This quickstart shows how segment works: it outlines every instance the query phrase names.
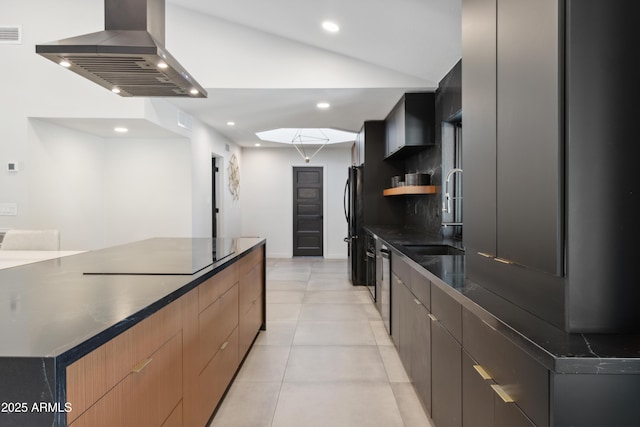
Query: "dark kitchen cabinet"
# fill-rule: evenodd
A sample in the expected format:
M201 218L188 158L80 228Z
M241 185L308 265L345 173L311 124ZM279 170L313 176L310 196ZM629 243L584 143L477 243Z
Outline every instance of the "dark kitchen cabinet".
M463 363L462 368L463 372L462 377L463 427L536 427L513 402L507 402L493 389L496 385L489 373L484 370L482 366L476 363L469 354L463 351L462 359Z
M431 329L429 311L422 301L413 294L410 289L413 269L403 258L399 253L393 251L392 278L392 338L399 354L400 359L425 409L431 414ZM400 277L406 278L406 284Z
M462 427L462 311L462 307L459 303L437 286L431 286L431 303L432 365L432 418L437 426Z
M496 239L496 215L497 197L496 178L497 174L496 115L497 90L496 85L496 0L463 0L462 21L463 46L462 99L464 124L463 129L463 150L464 166L463 187L465 216L464 221L464 241L467 251L476 251L492 256L497 256Z
M463 363L462 368L462 413L463 427L494 427L494 414L493 405L494 393L491 388L488 379L483 378L482 371L478 371L474 366L478 366L465 351L462 354Z
M443 325L434 318L431 322L432 346L432 410L431 417L437 427L462 427L462 347L449 332L445 329Z
M640 96L640 82L628 77L640 73L640 65L620 47L640 42L640 3L630 0L599 1L595 0L463 0L462 46L464 63L462 70L464 186L465 232L467 278L567 332L619 333L640 331L640 313L633 303L640 298L640 289L628 280L635 276L632 244L640 238L640 202L637 196L640 179L634 172L640 152L634 127L621 124L636 121L636 101ZM625 90L616 90L617 82L624 82Z
M465 244L473 250L517 264L557 275L562 275L561 215L560 112L558 17L560 9L556 0L464 0L463 75L464 146Z
M436 143L435 136L435 93L428 93L406 93L391 111L385 120L386 126L386 158L403 158Z
M497 7L497 256L515 263L561 276L561 189L560 101L561 103L559 51L561 43L559 36L559 2L555 0L498 0Z

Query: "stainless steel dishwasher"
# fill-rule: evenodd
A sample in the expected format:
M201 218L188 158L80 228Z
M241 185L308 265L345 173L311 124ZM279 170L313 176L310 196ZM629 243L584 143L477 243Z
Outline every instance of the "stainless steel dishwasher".
M381 315L383 322L388 333L391 333L390 326L390 315L391 303L390 305L391 289L391 253L386 245L377 240L376 255L377 260L376 279L380 293L378 298L376 298L376 304Z

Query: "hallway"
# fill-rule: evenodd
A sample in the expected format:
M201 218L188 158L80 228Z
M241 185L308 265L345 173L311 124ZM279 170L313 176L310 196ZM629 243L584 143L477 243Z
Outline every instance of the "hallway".
M349 427L356 426L377 427L427 427L432 426L415 393L367 290L362 287L353 287L347 277L347 260L327 260L319 258L292 258L267 260L267 331L260 333L210 427L257 427L261 426L284 427Z

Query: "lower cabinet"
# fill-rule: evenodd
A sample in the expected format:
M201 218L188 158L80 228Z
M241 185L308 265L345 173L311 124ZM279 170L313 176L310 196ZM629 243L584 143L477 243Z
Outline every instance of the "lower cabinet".
M412 293L408 287L397 275L392 274L392 338L397 349L402 363L425 409L431 414L431 330L429 312L422 302Z
M431 323L432 343L432 410L431 417L437 427L462 427L462 347L449 332L434 318Z
M72 403L73 411L67 415L67 424L74 427L183 427L205 427L229 385L264 321L264 247L259 247L181 297L67 367L67 402Z
M533 423L526 416L493 380L489 373L480 365L475 362L468 353L463 352L462 395L463 427L534 427Z

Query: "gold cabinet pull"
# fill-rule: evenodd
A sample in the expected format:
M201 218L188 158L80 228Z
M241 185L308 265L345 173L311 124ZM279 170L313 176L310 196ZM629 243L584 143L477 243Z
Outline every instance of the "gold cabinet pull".
M503 258L495 257L494 260L501 263L510 265L514 263L513 262L509 260Z
M480 365L474 364L473 367L482 378L482 379L487 380L491 380L492 378L490 374Z
M493 255L487 253L481 252L477 252L477 254L483 257L489 258L493 258Z
M492 384L491 386L492 388L505 403L511 403L515 402L513 398L508 395L508 393L506 393L502 387L496 384Z
M422 305L422 304L418 299L414 298L414 302L418 305Z
M152 358L149 358L142 361L132 368L131 372L134 373L140 373L152 360Z
M224 350L228 345L229 344L228 342L224 342L220 348L220 350Z
M428 316L431 320L437 322L438 320L433 314L429 313Z

